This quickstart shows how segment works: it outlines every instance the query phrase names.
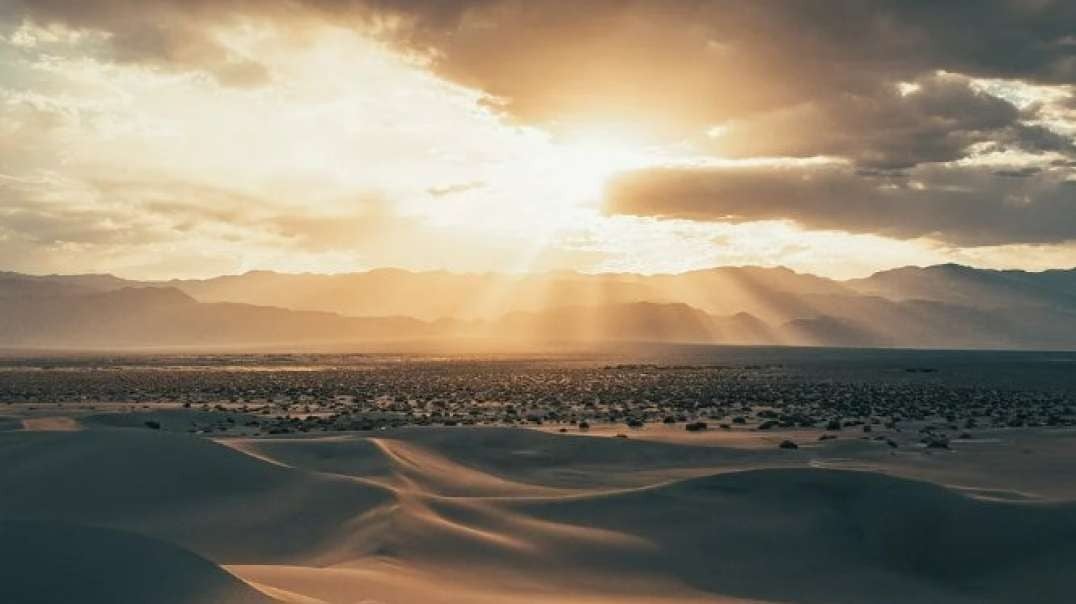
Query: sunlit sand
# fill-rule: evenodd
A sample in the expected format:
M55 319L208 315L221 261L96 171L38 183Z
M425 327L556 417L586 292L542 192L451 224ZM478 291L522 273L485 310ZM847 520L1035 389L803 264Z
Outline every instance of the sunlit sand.
M1021 602L1033 588L1036 602L1065 602L1076 563L1076 486L1063 478L1076 469L1076 430L1069 428L983 429L941 451L923 447L914 429L888 433L895 445L846 432L827 440L823 428L687 430L680 424L515 427L410 427L375 431L252 436L175 433L168 428L202 420L213 414L175 406L169 411L97 405L67 412L10 405L8 419L26 416L0 433L0 548L8 574L0 588L10 601L52 601L85 593L91 602L287 602L297 604L489 603L668 604L775 602ZM45 581L46 556L65 551L62 576ZM778 447L785 439L800 443L795 450ZM92 573L100 579L91 590L84 581Z

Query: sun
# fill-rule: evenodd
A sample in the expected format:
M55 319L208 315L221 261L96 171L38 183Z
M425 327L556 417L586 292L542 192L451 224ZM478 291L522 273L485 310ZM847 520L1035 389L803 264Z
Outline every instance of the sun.
M643 146L627 134L597 130L585 130L556 140L551 144L549 160L556 172L555 181L566 196L577 204L590 205L600 203L605 185L610 178L618 173L644 167L658 161L656 152Z

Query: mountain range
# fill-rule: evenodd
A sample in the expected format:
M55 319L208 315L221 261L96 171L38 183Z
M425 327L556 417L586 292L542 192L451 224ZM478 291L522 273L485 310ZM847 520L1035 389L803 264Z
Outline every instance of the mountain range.
M0 347L101 348L123 347L313 345L358 343L486 340L512 343L628 341L874 347L1076 349L1076 269L1037 272L984 270L951 264L886 270L862 279L839 281L779 268L725 267L674 274L648 275L617 273L464 274L383 269L347 274L292 274L263 271L199 280L135 281L108 275L33 275L0 272Z

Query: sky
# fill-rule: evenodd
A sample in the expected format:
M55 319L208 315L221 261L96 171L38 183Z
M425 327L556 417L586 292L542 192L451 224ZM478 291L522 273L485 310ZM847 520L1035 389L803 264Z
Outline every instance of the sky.
M1076 2L1045 0L843 0L792 3L773 0L589 1L435 0L0 0L0 269L39 273L108 272L131 278L203 277L262 269L296 272L347 272L389 266L419 270L488 271L677 272L722 265L775 265L845 279L896 266L957 262L977 267L1039 269L1076 266Z

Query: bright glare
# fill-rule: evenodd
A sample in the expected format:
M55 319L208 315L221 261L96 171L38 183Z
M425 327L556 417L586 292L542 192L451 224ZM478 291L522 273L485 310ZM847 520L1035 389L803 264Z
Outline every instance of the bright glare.
M608 179L616 173L638 168L654 163L658 158L655 153L644 150L628 141L611 136L598 138L588 137L569 141L554 147L553 151L560 166L561 180L567 194L586 202L597 202Z

